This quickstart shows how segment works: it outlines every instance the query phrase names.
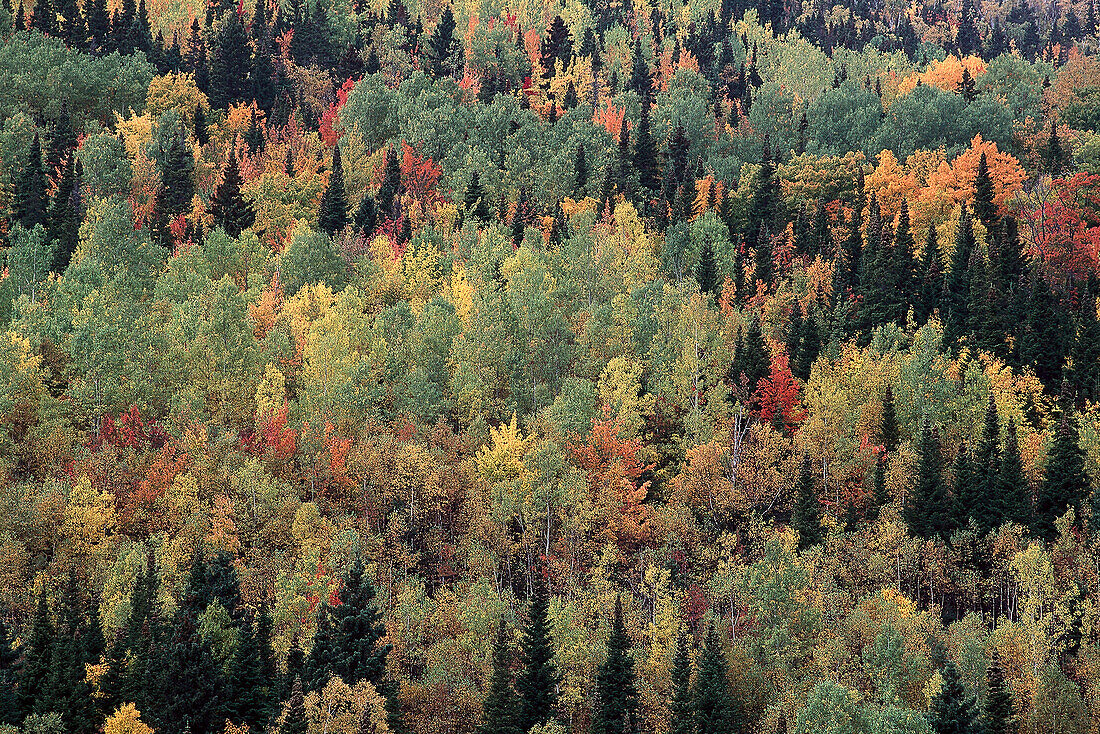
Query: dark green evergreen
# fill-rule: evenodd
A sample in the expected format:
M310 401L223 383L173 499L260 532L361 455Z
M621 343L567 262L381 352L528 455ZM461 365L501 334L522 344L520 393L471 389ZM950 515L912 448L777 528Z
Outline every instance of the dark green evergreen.
M693 695L691 684L692 667L688 635L681 633L678 638L671 674L672 695L669 707L670 716L669 734L696 734Z
M41 709L49 689L55 632L45 592L43 589L38 596L38 600L29 635L22 647L22 659L18 679L18 692L19 708L23 717L35 713L46 713Z
M364 235L369 237L374 231L377 226L379 217L378 207L375 198L368 192L366 192L360 202L353 217L353 223L358 230Z
M212 49L209 76L209 96L211 105L218 109L225 109L234 104L251 101L249 77L251 58L247 34L240 16L235 8L223 14Z
M521 641L521 668L516 681L516 689L520 699L519 724L521 731L528 732L534 726L549 721L554 717L557 700L557 687L561 679L555 664L548 614L549 606L549 593L544 568L535 568L533 590Z
M82 219L82 196L81 192L82 164L74 155L69 155L65 159L56 192L50 203L48 222L48 238L54 242L54 261L52 267L55 272L63 273L76 250L79 242L79 230Z
M1004 670L1000 663L998 653L994 650L989 668L987 670L987 680L988 684L986 701L984 708L984 727L983 734L1016 734L1016 717L1011 693L1006 684L1004 676Z
M978 168L974 182L974 213L991 234L996 224L997 214L995 205L993 184L990 174L986 153L984 152L980 155Z
M968 210L964 207L959 216L956 229L955 245L952 255L951 264L944 281L943 294L942 318L944 322L944 340L946 344L954 346L962 339L969 321L970 283L970 261L976 245L971 216Z
M383 220L396 218L396 208L399 204L402 185L400 166L396 150L391 147L386 150L383 176L383 180L376 197L380 218Z
M510 673L511 657L508 649L505 622L501 618L493 647L492 668L485 699L483 700L481 721L477 729L477 734L524 734L519 725L519 700L513 687Z
M634 734L639 730L638 713L638 691L633 659L630 652L631 643L623 625L621 596L617 601L612 627L607 643L607 656L597 675L596 686L596 708L592 729L593 734Z
M712 624L709 629L704 648L700 657L698 671L692 695L697 734L726 734L739 731L743 722L738 706L734 703L728 679L728 667L720 635L716 625Z
M47 226L48 186L42 152L40 137L36 131L27 155L27 163L17 176L12 199L12 220L29 231L37 225Z
M229 160L223 174L222 179L211 198L210 210L215 226L219 226L230 236L236 238L255 222L255 213L251 205L241 194L241 180L236 152L235 150L230 153Z
M278 734L307 734L308 726L304 704L304 694L301 679L295 678L285 710L285 716L278 730Z
M900 442L900 438L894 396L891 385L887 385L883 391L882 402L882 416L880 424L880 440L887 455L891 456L896 452Z
M952 498L943 479L942 461L938 443L930 425L926 422L922 425L918 451L917 470L913 485L906 494L904 506L904 518L912 533L920 537L929 538L935 536L946 537L954 527L955 512Z
M988 401L981 433L975 445L973 459L971 483L975 500L969 510L970 516L974 518L983 530L988 531L1000 525L1001 519L999 504L999 477L1001 465L1000 446L1000 423L995 400L991 391Z
M704 242L700 259L696 268L696 279L702 293L713 295L716 299L721 292L717 262L711 241L709 239Z
M941 672L943 680L940 690L934 695L928 716L929 722L935 734L982 734L981 723L977 715L974 699L967 694L953 662L948 661Z
M821 524L821 506L816 487L816 479L814 474L811 460L807 457L803 461L800 473L796 484L795 497L791 520L791 525L799 534L798 548L804 550L822 542L824 536Z
M1024 470L1018 444L1016 424L1010 420L1007 425L1005 438L998 475L998 487L996 495L999 501L1001 522L1012 522L1022 526L1028 526L1031 522L1031 491Z
M1070 367L1067 371L1067 376L1074 391L1078 404L1083 405L1087 402L1100 402L1100 322L1097 318L1096 299L1086 290L1076 321L1076 334L1070 355L1071 361Z
M478 171L474 170L471 174L470 181L464 192L463 203L465 208L474 219L483 222L488 221L491 217L486 193L480 182Z
M1043 477L1038 490L1034 522L1032 530L1036 535L1047 540L1053 540L1056 534L1055 520L1071 508L1075 510L1079 520L1082 504L1091 492L1090 480L1085 470L1084 458L1074 417L1067 412L1062 417L1055 433L1046 457ZM1068 406L1062 406L1068 411Z
M330 236L344 229L348 222L347 217L347 201L341 156L339 143L333 149L331 167L326 187L322 195L318 217L318 228Z

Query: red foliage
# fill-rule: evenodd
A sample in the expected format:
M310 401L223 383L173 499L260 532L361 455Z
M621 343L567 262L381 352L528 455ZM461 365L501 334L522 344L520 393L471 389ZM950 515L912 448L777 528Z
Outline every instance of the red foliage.
M760 404L760 415L763 420L771 421L778 415L788 429L793 429L807 417L799 399L800 389L799 384L790 371L787 354L781 353L772 358L771 363L770 375L762 379L758 385L754 394L754 401Z
M336 91L337 99L322 115L319 128L320 136L326 145L333 148L344 132L337 129L339 125L339 111L346 104L347 98L355 83L353 79L349 79Z
M98 432L88 441L88 447L93 450L98 450L106 445L118 448L130 448L140 450L149 449L158 450L168 442L168 434L153 421L146 423L142 418L139 410L135 404L129 410L119 414L117 420L103 415Z
M244 448L254 455L269 455L273 458L280 461L285 461L291 458L296 451L297 433L292 429L287 427L287 408L285 404L278 412L264 420L257 433L247 434L242 434L241 441Z
M411 196L425 204L432 203L438 200L439 196L436 187L443 174L441 167L430 157L420 155L408 144L402 141L402 156L400 165L403 182L405 189Z
M1077 277L1084 276L1097 266L1100 249L1100 176L1081 172L1068 179L1060 178L1053 179L1048 187L1038 186L1029 193L1021 210L1022 233L1036 249L1040 258L1060 272Z

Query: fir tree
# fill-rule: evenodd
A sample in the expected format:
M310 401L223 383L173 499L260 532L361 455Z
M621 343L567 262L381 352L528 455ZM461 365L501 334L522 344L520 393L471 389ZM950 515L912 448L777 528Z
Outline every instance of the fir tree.
M671 672L672 696L670 703L670 723L669 734L695 734L695 720L691 684L691 662L688 635L681 633L678 638L676 651Z
M875 465L872 477L872 500L876 513L889 502L889 497L886 484L886 463L887 461L885 456L879 456L875 458Z
M318 226L320 230L331 236L340 231L347 225L347 200L345 190L343 170L339 143L333 149L331 168L326 188L322 195L318 217Z
M589 168L586 151L583 144L578 143L574 165L574 178L576 191L578 196L582 196L586 189L589 177Z
M730 370L730 378L734 385L745 384L750 394L754 390L761 379L769 374L770 368L770 358L762 334L759 318L754 316L742 340L739 336Z
M792 512L791 525L799 534L798 548L803 550L823 542L823 533L821 525L821 507L816 488L816 483L811 461L808 456L803 462L796 487L795 503Z
M880 439L887 455L892 456L897 450L900 441L894 396L891 385L887 385L883 391L882 404L882 417L880 425Z
M1016 424L1012 421L1008 421L1005 440L999 468L997 495L1001 522L1012 522L1022 526L1028 526L1031 521L1031 496L1018 445Z
M989 397L982 430L975 447L972 471L972 484L975 501L970 509L971 515L982 529L988 531L998 526L1001 520L998 505L999 471L1001 463L1000 450L1000 423L995 400L992 391Z
M212 51L210 67L209 96L212 106L219 109L224 109L232 105L246 101L250 91L248 80L248 74L251 64L248 38L239 14L234 9L224 14Z
M470 181L464 193L463 202L466 209L472 217L482 222L488 221L491 217L487 200L486 193L482 187L480 181L478 171L474 170L471 174Z
M1043 479L1038 490L1035 521L1031 531L1043 539L1051 540L1056 536L1055 520L1071 508L1075 510L1079 519L1082 502L1089 496L1091 487L1084 463L1084 453L1080 446L1079 437L1074 418L1067 413L1062 416L1047 455Z
M697 734L725 734L740 730L740 714L733 701L728 679L728 668L720 636L716 626L712 624L709 629L704 649L700 658L698 671L692 697Z
M918 452L917 472L914 484L905 496L904 517L911 532L915 535L926 538L937 536L946 537L954 527L954 508L952 499L943 481L940 451L931 427L926 421L922 426Z
M451 57L455 54L458 45L454 35L456 25L453 13L448 5L441 15L427 43L427 55L431 62L429 68L432 74L437 78L442 77L451 73L450 63Z
M1071 365L1067 375L1080 404L1100 401L1100 322L1097 318L1096 299L1086 290L1077 319L1076 336L1071 353Z
M994 201L994 191L987 160L986 152L980 155L978 168L974 182L974 213L991 234L996 223L996 207Z
M924 323L941 308L943 277L941 259L935 227L929 227L927 233L922 255L921 265L922 277L921 276L919 305L917 317L920 323Z
M1000 663L998 653L994 650L989 668L987 670L988 692L984 709L984 734L1014 734L1016 730L1015 723L1015 713L1011 694L1005 682L1004 671Z
M702 293L713 295L717 297L720 293L719 273L712 243L709 238L704 243L699 262L696 268L696 279Z
M374 197L368 192L366 192L360 202L353 217L353 222L356 228L365 236L369 237L374 231L377 226L379 217L378 208Z
M492 661L492 669L486 696L483 702L481 722L477 729L477 734L523 734L523 730L518 726L519 702L512 685L510 671L510 657L507 644L505 623L501 618L493 648Z
M39 596L29 635L22 649L23 658L18 677L18 692L19 708L22 714L21 718L34 713L42 713L42 706L49 688L55 631L51 618L45 592L41 591Z
M981 725L976 713L973 697L968 696L953 662L948 661L942 671L943 682L940 689L933 698L928 718L933 731L937 734L981 734Z
M349 685L354 685L362 680L367 680L380 690L385 676L385 662L392 646L381 642L387 632L381 616L374 602L375 591L370 581L364 578L364 568L361 560L357 560L343 578L338 597L340 604L333 607L332 614L334 628L333 643L333 672Z
M651 136L650 123L650 104L649 95L642 98L641 114L637 130L637 137L635 141L632 162L632 166L638 177L638 184L646 196L651 196L658 191L660 184L660 173L655 144Z
M36 131L28 152L26 165L17 177L12 204L12 219L29 231L37 225L47 225L47 207L48 201L46 172L42 156L41 141Z
M82 174L82 163L71 153L65 161L55 195L51 201L48 222L48 236L54 243L54 261L52 267L55 272L63 273L77 247L82 216L81 182Z
M383 174L383 180L379 188L376 198L381 220L396 218L396 209L399 204L402 185L400 164L396 150L389 148L386 153Z
M521 669L516 682L516 688L520 699L519 724L521 730L526 732L536 725L545 723L553 718L557 697L556 689L561 679L554 662L553 650L548 617L549 603L549 593L543 569L537 567L527 618L521 643Z
M236 151L232 150L221 180L211 200L210 209L215 226L219 226L231 237L236 238L255 222L255 213L250 203L246 201L241 193L241 182Z
M969 320L970 280L970 261L975 248L975 240L970 213L964 206L959 216L954 250L952 254L951 265L944 282L944 343L955 346L962 337Z
M1060 140L1057 128L1056 121L1052 120L1050 126L1050 130L1046 146L1043 152L1043 162L1045 170L1053 176L1058 176L1062 174L1067 167L1067 157Z
M959 446L954 461L951 466L952 490L956 512L955 526L964 526L973 515L977 504L981 501L981 496L975 484L975 474L968 445L964 440Z
M593 734L633 734L638 731L638 693L633 660L630 654L631 643L623 625L621 596L617 601L611 632L607 644L607 657L597 675L597 705L592 730Z

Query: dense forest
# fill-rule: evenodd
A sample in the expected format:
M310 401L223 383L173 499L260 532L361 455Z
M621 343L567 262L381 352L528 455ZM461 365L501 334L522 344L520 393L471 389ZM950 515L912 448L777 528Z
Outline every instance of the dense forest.
M1095 0L831 0L478 0L212 0L2 0L0 29L0 734L1098 734L1100 713L1100 12Z

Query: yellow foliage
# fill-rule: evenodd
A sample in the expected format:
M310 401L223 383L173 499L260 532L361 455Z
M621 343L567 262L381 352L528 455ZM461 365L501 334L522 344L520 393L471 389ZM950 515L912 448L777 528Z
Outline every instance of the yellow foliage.
M953 55L950 55L942 61L933 61L923 73L911 74L902 81L899 90L899 96L909 93L916 87L918 78L922 84L934 86L946 91L953 92L957 90L962 80L964 69L969 70L971 77L975 80L986 72L985 62L977 56L968 56L961 59Z
M140 713L133 703L126 703L107 718L104 727L104 734L153 734L154 730L141 721Z
M272 364L268 363L263 377L257 387L255 398L256 407L255 412L255 420L259 423L275 415L282 407L286 401L285 390L285 379L282 373Z
M185 120L189 121L193 119L196 109L201 108L205 111L210 110L206 95L201 92L196 85L192 73L170 73L154 77L149 86L147 94L146 113L157 119L166 110L174 108L178 109Z
M518 428L516 415L513 414L511 421L496 428L490 428L491 446L484 446L478 451L475 460L480 473L488 481L506 480L523 477L526 472L524 458L536 439L532 436L524 437Z

